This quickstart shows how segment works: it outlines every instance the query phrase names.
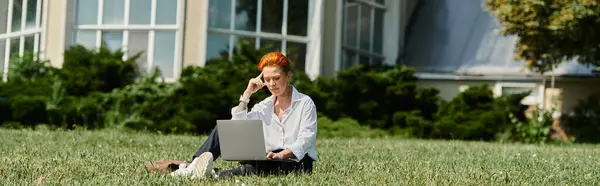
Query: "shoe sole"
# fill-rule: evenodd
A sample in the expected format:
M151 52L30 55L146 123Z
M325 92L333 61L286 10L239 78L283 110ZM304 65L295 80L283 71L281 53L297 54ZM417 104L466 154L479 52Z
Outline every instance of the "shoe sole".
M213 168L213 157L212 153L208 152L206 152L199 156L196 164L195 165L192 177L194 178L198 178L203 179L210 175L211 172Z

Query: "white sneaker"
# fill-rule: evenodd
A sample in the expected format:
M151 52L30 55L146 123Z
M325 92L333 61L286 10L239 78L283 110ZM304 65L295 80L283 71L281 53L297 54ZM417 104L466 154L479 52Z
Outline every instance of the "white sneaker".
M203 179L207 178L212 177L213 167L213 157L212 153L208 152L205 152L198 157L194 159L194 161L185 169L189 169L191 173L192 178L196 178Z

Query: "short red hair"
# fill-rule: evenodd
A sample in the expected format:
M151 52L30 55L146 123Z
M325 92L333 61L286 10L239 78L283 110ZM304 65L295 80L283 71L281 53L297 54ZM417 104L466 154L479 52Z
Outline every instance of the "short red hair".
M262 71L263 68L267 66L277 66L281 67L284 72L287 73L289 72L289 68L290 62L286 56L280 52L271 52L266 54L260 59L260 60L257 66L258 70Z

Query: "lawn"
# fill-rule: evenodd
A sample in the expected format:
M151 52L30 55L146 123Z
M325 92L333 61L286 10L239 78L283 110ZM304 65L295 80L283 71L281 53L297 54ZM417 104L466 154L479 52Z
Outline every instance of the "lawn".
M545 146L472 142L393 139L320 139L317 144L320 155L314 174L297 176L243 177L213 181L190 180L183 178L175 178L158 174L148 174L144 168L147 161L163 159L188 160L202 141L203 137L129 133L110 131L92 131L0 130L1 141L0 152L0 183L7 185L36 184L35 180L39 178L47 184L58 185L82 184L87 185L155 185L159 184L186 185L208 184L213 185L379 185L530 185L598 185L600 181L600 149L598 145ZM224 162L219 159L215 165L220 168L228 168L236 165L231 162Z

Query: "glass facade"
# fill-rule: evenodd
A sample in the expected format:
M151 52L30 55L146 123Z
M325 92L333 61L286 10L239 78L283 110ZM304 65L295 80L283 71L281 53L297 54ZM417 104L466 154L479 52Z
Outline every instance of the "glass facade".
M26 52L30 52L37 53L40 49L42 30L42 26L43 0L0 0L0 76L5 80L10 58L21 55Z
M183 15L183 0L77 0L75 7L75 19L73 44L80 44L89 48L96 48L103 45L112 50L122 50L128 55L133 55L139 52L143 52L142 56L138 59L139 67L149 70L156 66L161 70L164 78L175 78L180 70L176 69L181 58L182 46L181 42L178 42L178 38L182 33L182 27L177 19Z
M206 46L206 60L223 57L230 58L238 43L244 41L249 42L256 47L265 47L269 48L273 51L279 51L287 55L294 65L296 69L301 70L305 69L307 49L309 24L310 0L209 0L208 31Z
M343 18L342 57L341 69L343 69L356 64L382 64L384 59L383 50L383 30L384 16L386 9L384 0L344 0Z

